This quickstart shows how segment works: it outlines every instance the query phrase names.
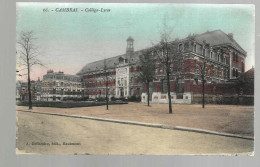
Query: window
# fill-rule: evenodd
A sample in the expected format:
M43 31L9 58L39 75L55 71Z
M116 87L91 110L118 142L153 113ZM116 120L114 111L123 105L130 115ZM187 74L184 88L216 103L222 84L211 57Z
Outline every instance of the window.
M140 96L140 92L141 92L139 87L138 89L137 87L137 96Z
M184 83L183 79L179 78L178 77L176 84L176 93L184 93L183 85Z
M213 64L211 67L211 75L214 76L215 72L215 68Z
M214 52L210 51L210 59L212 59L213 53Z
M238 70L236 68L236 77L238 77Z
M196 44L194 44L193 51L196 52L197 52L197 48Z
M161 92L163 93L167 93L167 80L161 80Z
M198 64L196 59L195 62L195 73L198 73Z
M233 69L233 77L237 76L236 75L236 72L234 68Z
M183 69L183 61L182 60L178 60L178 70L180 73Z
M218 77L221 77L221 69L222 68L218 67Z
M182 52L183 50L183 44L179 44L179 52Z
M220 61L220 54L218 53L217 57L217 61Z
M203 56L207 55L206 54L206 50L207 49L203 48L202 53Z
M241 62L241 67L243 73L244 71L244 64L245 63Z

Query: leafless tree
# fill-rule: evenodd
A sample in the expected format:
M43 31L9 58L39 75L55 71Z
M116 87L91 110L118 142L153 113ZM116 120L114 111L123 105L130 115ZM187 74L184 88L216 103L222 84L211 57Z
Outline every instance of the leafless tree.
M196 78L197 81L195 82L198 82L198 79L201 79L202 83L202 108L205 108L205 87L206 77L208 73L207 63L208 63L207 60L203 60L199 61L196 61L196 73L198 74L198 78Z
M96 69L98 70L102 73L101 77L102 79L105 83L105 91L106 107L107 111L109 108L109 103L108 92L109 86L108 88L109 84L108 86L109 82L109 77L110 79L109 74L109 70L107 65L107 61L105 58L103 62L103 66L100 70L97 66Z
M108 72L108 68L106 62L106 58L104 61L104 69L105 79L104 77L105 81L105 87L106 85L105 92L106 103L106 107L107 111L109 108L108 107L109 103L108 94L108 78L109 80L108 75L109 75Z
M172 107L171 96L170 92L171 88L170 80L172 80L174 72L174 70L177 66L179 68L181 64L181 68L182 66L183 60L182 49L181 51L176 43L176 41L172 41L172 37L171 36L173 32L173 28L167 26L166 21L163 25L163 27L160 36L160 40L159 44L154 45L153 50L154 55L160 59L160 62L164 70L162 71L164 72L167 85L167 91L169 103L169 113L172 114ZM180 63L176 63L176 61L180 61ZM177 70L180 71L180 75L182 71L181 70ZM176 70L175 73L176 75Z
M140 67L139 78L142 82L146 84L147 92L147 103L149 107L149 102L150 94L149 90L150 82L152 82L155 77L154 68L154 62L151 50L145 50L140 57Z
M31 85L31 81L30 77L32 66L38 65L43 66L44 66L40 60L38 59L39 55L39 51L35 43L36 38L33 31L29 31L27 32L21 32L19 38L18 42L18 47L17 49L19 58L18 63L19 65L24 66L24 67L27 71L28 90L29 100L29 109L32 109L32 104Z

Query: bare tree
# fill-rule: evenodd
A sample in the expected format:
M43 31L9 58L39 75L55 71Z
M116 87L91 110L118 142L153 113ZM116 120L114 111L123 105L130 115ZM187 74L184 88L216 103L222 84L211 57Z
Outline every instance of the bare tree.
M19 48L16 50L18 50L19 58L19 65L24 66L27 71L28 90L29 100L29 109L32 109L32 104L31 85L31 81L30 77L31 71L32 66L37 65L44 66L38 58L39 57L39 53L38 49L35 44L35 41L36 39L33 31L29 31L27 32L22 32L20 33L20 37L17 43L18 43Z
M201 79L202 83L202 108L205 108L205 83L207 74L209 69L207 69L207 60L204 60L200 61L196 61L196 73L198 73L198 78L195 78L196 80ZM197 80L196 82L198 82Z
M171 96L170 92L171 88L170 79L171 81L171 75L173 71L174 62L175 58L177 55L177 51L175 46L170 42L171 40L171 36L173 29L169 29L166 24L167 23L164 23L164 27L160 35L160 40L159 44L155 45L153 48L153 54L161 60L161 62L160 62L164 70L162 71L164 72L167 83L167 91L169 103L169 113L172 114L172 107Z
M140 81L141 81L146 84L147 90L147 94L148 96L147 101L149 107L149 102L150 94L149 90L150 82L152 82L155 77L154 70L154 66L153 62L152 51L150 50L145 50L140 57L140 70L139 77Z
M106 86L105 90L106 104L106 109L108 110L109 101L108 103L109 99L108 98L108 70L106 62L106 58L104 61L104 66L105 80L105 86Z
M101 77L104 82L105 80L105 91L106 107L107 111L109 109L109 105L108 90L109 74L109 70L108 68L106 59L104 59L103 64L104 62L102 69L99 69L96 67L97 70L101 70L100 71L103 75Z

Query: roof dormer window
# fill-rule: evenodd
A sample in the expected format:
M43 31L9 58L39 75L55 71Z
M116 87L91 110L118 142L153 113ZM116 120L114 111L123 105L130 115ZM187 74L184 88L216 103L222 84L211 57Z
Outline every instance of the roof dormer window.
M193 49L194 52L197 52L197 46L198 45L194 44Z

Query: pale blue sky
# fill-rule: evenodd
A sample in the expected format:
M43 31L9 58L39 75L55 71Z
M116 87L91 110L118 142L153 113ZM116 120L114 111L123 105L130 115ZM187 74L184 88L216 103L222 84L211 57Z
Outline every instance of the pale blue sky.
M168 25L174 27L174 32L171 38L183 38L193 33L197 34L213 30L220 29L226 33L233 33L236 40L248 54L246 61L246 69L251 68L254 63L254 5L206 5L184 4L87 4L89 3L82 4L76 3L72 4L64 3L17 3L17 24L16 31L18 36L21 31L33 30L38 38L37 43L41 50L41 59L49 69L56 71L60 70L70 74L76 74L85 64L98 60L119 55L125 53L127 37L131 35L135 40L134 46L135 50L142 49L151 46L151 42L157 42L160 37L159 33L164 19L166 16ZM61 13L55 12L55 8L69 8L67 7L85 10L85 8L107 8L112 10L108 13L103 13L99 12L95 13L88 12L66 13ZM33 79L41 78L45 74L47 69L35 67L33 70ZM43 8L48 8L54 12L43 12Z

